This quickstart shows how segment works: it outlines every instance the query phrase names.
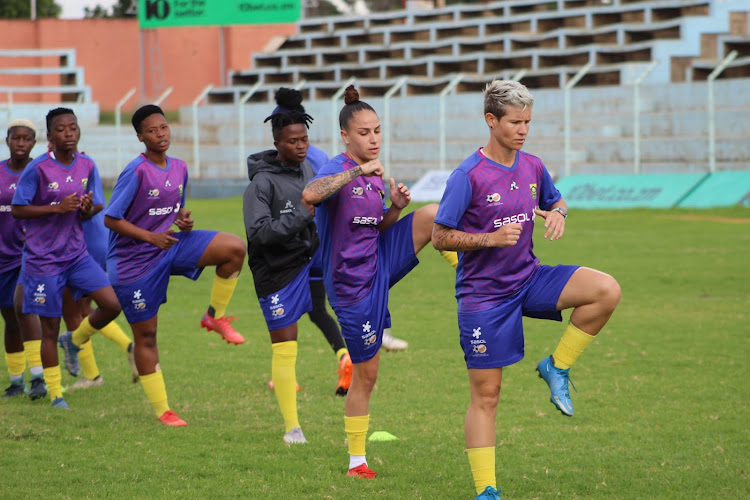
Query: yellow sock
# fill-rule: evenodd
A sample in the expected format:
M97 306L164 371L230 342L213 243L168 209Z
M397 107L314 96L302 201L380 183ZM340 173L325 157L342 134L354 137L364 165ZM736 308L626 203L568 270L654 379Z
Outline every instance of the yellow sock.
M238 281L238 277L226 279L214 274L214 280L211 292L209 304L214 310L214 318L220 318L224 316L228 305L232 297Z
M33 340L24 342L24 350L26 358L27 363L32 372L34 368L42 366L41 356L40 352L41 346L41 340Z
M569 323L558 345L553 354L554 366L561 369L569 369L574 363L583 351L591 342L594 338L594 336L586 333L579 329L571 323Z
M147 396L152 405L157 417L161 417L164 413L170 409L168 403L164 380L161 370L151 374L140 376L140 380Z
M78 355L79 361L83 371L84 376L92 381L101 374L98 368L94 354L93 345L92 341L89 341L81 345L81 349Z
M482 493L488 485L496 489L495 462L495 447L484 447L480 448L472 448L467 450L469 460L477 494Z
M365 450L366 440L369 424L370 415L356 416L345 416L345 431L347 435L348 447L348 451L350 455L362 456L366 455Z
M342 357L346 354L348 354L348 349L346 348L342 348L337 351L336 352L336 359L340 361Z
M72 336L72 340L75 345L80 347L95 334L97 330L90 324L88 317L85 317L77 329L73 331Z
M455 270L458 264L458 257L456 252L452 251L441 250L439 253Z
M55 366L43 369L43 373L49 395L53 402L57 397L62 397L61 378L61 374L60 365Z
M26 368L26 358L25 354L22 350L21 352L11 353L5 352L5 358L9 374L10 374L11 378L15 378L22 377Z
M115 343L126 353L128 353L128 348L132 340L129 338L118 324L113 321L98 331L109 340Z
M296 388L296 372L295 368L297 355L297 341L288 341L272 344L273 353L272 362L272 378L275 388L275 392L284 421L287 433L294 427L300 427L297 411Z

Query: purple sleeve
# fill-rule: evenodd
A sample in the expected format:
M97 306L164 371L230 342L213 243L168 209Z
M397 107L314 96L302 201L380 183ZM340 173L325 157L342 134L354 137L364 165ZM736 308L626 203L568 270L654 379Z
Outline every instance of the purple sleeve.
M108 206L104 214L117 219L123 219L137 193L140 183L135 168L127 167L120 175L115 186Z
M563 197L557 189L548 171L544 165L541 166L542 172L542 176L540 186L539 207L543 210L549 210L553 204L559 201Z
M39 182L37 169L35 165L29 165L24 170L18 182L12 201L12 205L31 205L37 192Z
M448 179L434 222L459 230L461 220L472 199L472 189L467 174L462 170L455 170Z

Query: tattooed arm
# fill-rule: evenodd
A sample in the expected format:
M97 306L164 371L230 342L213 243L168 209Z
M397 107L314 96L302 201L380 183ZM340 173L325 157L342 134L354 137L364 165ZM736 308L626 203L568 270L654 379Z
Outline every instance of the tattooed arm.
M433 247L437 250L442 250L463 252L495 247L501 248L515 245L519 240L521 233L521 224L517 223L504 225L496 231L489 233L469 233L454 229L436 222L433 229L432 238Z
M361 175L370 176L378 175L382 176L384 172L383 166L377 159L351 169L332 175L313 180L307 185L303 191L303 200L310 205L316 205L328 199L357 177Z

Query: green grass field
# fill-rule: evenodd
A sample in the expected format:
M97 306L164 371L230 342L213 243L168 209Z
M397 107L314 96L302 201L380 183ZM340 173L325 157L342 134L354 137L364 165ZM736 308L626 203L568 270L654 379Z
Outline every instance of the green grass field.
M391 291L394 333L410 342L409 351L382 354L380 378L371 402L371 431L386 430L399 437L399 441L368 444L368 462L380 475L375 482L346 478L347 458L343 428L343 399L334 396L336 359L323 338L306 317L301 321L298 366L300 420L310 444L290 448L282 443L283 425L273 393L265 387L270 377L271 348L247 267L228 312L242 319L235 325L248 338L244 346L230 346L198 327L206 306L213 272L207 271L197 283L175 277L160 315L159 348L171 405L189 424L188 428L166 428L157 422L140 385L130 383L127 359L116 346L97 336L93 341L106 386L66 395L72 411L52 410L48 400L33 403L24 398L0 401L0 498L300 498L473 499L473 484L463 445L463 419L468 399L468 384L462 354L458 344L452 269L429 246L420 256L422 264ZM609 324L573 368L575 416L567 419L553 408L546 385L535 376L534 365L553 350L563 330L562 323L526 320L526 359L506 370L498 417L497 470L504 498L747 498L750 494L750 394L747 356L750 351L750 275L747 254L750 243L750 210L735 208L709 211L572 211L564 239L549 243L538 226L536 252L545 264L576 263L606 271L619 279L624 297ZM244 236L240 199L192 201L196 228L217 228ZM64 373L64 385L74 381ZM122 316L117 320L130 333ZM8 373L0 360L0 374Z

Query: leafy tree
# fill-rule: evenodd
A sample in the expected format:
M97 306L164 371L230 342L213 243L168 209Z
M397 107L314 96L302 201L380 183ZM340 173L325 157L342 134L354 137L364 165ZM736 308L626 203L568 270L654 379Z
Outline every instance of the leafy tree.
M85 7L85 17L90 18L118 18L131 17L135 15L135 7L137 4L137 0L118 0L112 7L111 11L98 4L93 8Z
M31 4L30 0L2 0L0 3L0 18L5 19L31 19ZM36 0L36 18L52 17L57 18L62 11L62 7L53 0Z

